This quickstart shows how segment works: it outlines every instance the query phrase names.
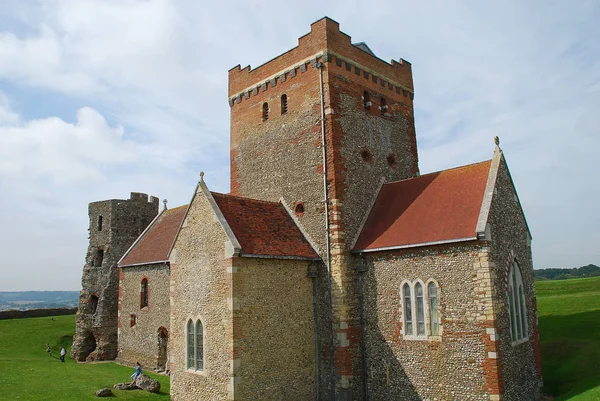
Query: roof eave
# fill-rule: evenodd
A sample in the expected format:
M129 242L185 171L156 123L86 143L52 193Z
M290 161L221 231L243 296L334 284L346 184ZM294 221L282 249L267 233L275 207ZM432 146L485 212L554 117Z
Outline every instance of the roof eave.
M305 260L310 261L321 260L321 258L317 256L311 257L306 256L290 255L277 255L257 254L253 254L239 253L239 257L254 258L275 259L298 260Z
M351 253L367 253L385 251L398 250L439 245L467 242L471 241L478 240L477 235L472 237L460 238L454 239L435 241L413 244L398 245L392 246L374 248L370 248L358 250L352 250Z
M141 266L155 264L159 264L164 263L162 264L167 264L171 261L167 260L163 260L159 261L153 261L136 263L124 265L119 265L120 268L132 267L136 267Z

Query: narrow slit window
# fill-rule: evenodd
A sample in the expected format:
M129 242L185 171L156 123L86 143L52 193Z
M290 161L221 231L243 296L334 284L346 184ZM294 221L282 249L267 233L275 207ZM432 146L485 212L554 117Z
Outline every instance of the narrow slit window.
M511 333L511 337L514 342L517 338L516 333L516 324L515 317L514 300L512 288L512 284L509 289L509 309L510 319Z
M386 100L382 97L380 101L380 111L382 115L386 113L388 108Z
M528 338L527 315L523 279L518 265L515 260L511 265L508 277L508 310L511 338L513 342L519 342Z
M513 282L514 298L516 317L515 315L516 322L517 334L517 338L520 339L522 338L522 329L521 324L520 311L518 299L516 275L513 272Z
M196 340L196 370L203 370L204 368L203 335L203 324L199 319L196 324L195 332Z
M411 291L410 286L407 282L403 287L404 309L404 320L405 326L404 335L412 335L413 333L412 311L411 298Z
M145 277L141 282L140 297L140 308L148 307L148 281Z
M104 253L103 249L98 249L95 256L94 261L93 263L94 267L100 267L102 266Z
M368 91L364 91L363 98L363 106L365 110L369 110L371 106L370 95Z
M192 321L193 320L189 320L187 326L187 369L195 369L195 363L194 359L195 355L195 338L194 325Z
M103 223L103 218L101 214L100 216L98 216L97 226L97 230L100 231L102 231Z
M430 282L428 286L429 304L430 330L430 334L434 336L439 335L439 326L438 305L437 288L434 282Z
M262 117L263 121L267 121L269 118L269 106L267 102L264 102L262 108Z
M423 286L418 282L415 287L416 298L417 316L417 336L425 336L425 320L424 305L424 301Z
M522 332L523 339L527 337L527 328L526 321L525 304L524 299L523 288L521 284L519 287L519 302L521 322Z
M288 101L286 93L281 96L281 113L282 115L287 113L288 111Z

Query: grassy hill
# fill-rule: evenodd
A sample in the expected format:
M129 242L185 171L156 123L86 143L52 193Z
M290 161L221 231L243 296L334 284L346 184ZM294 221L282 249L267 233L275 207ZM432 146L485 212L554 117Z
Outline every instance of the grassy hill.
M103 387L111 387L114 383L128 381L133 369L120 366L114 363L78 364L71 360L61 363L57 357L60 346L70 347L75 328L73 315L53 317L4 320L0 321L0 400L96 400L95 391ZM600 401L600 276L592 278L536 282L545 386L545 392L556 397L555 401ZM169 400L169 377L150 375L161 382L162 394L156 394L140 391L114 391L118 399L129 400ZM53 349L52 356L46 355L45 342L50 342Z
M114 363L79 364L68 358L64 364L58 358L60 346L64 346L70 352L71 341L75 331L75 315L55 316L53 321L50 317L6 320L0 321L0 400L58 400L62 401L73 400L96 400L95 391L104 387L111 387L115 383L128 381L134 369L121 366ZM120 400L169 400L169 377L150 375L161 382L161 394L152 394L141 390L131 391L113 391ZM47 355L45 348L47 341L52 347L52 356Z
M556 281L540 281L536 282L540 334L541 339L545 392L556 397L556 401L600 401L600 277Z

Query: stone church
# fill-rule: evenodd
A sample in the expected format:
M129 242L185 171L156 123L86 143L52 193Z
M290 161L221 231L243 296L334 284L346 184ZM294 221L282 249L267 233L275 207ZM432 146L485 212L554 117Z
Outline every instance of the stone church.
M140 360L145 369L170 373L172 400L483 400L524 401L541 399L542 378L531 249L531 235L498 139L487 161L422 175L419 171L413 100L412 64L402 59L389 63L378 58L365 43L353 43L334 20L324 18L312 24L309 33L299 38L297 46L260 66L234 67L229 72L229 103L231 111L230 194L211 192L202 174L187 206L159 209L159 199L135 192L129 199L90 203L90 243L84 270L73 357L81 361L114 359L129 366Z

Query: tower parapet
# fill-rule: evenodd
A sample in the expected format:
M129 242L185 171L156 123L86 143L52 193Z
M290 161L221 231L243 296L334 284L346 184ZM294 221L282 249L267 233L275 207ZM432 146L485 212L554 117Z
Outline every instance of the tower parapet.
M344 65L347 70L352 70L358 75L362 74L364 78L389 89L413 98L414 94L411 63L401 58L387 62L379 58L363 43L353 44L350 36L340 31L338 22L326 17L311 24L311 32L298 39L298 46L267 62L253 69L248 65L243 68L238 65L229 70L229 102L231 106L276 86L306 71L307 67L319 61L336 63L340 66Z
M111 360L117 357L117 326L119 279L117 263L124 253L158 214L159 198L143 193L132 192L128 200L116 199L94 202L89 204L89 245L82 277L82 287L76 321L76 332L71 353L72 358L79 361L92 360Z

